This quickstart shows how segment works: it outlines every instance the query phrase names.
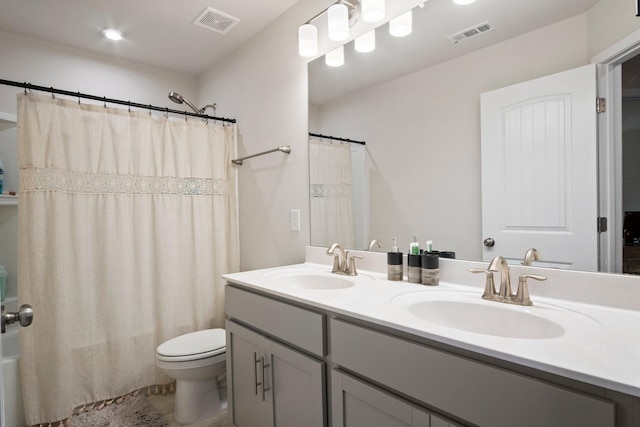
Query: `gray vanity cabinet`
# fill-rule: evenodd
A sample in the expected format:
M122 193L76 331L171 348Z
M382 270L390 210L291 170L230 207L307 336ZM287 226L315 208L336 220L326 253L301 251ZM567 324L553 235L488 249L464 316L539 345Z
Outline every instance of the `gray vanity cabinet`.
M439 412L451 414L473 425L497 427L566 427L570 426L591 427L615 427L615 404L611 401L572 390L452 353L447 352L354 323L337 319L330 319L332 361L341 368L407 396Z
M430 415L426 410L378 389L340 371L332 370L331 394L332 404L332 427L369 427L374 426L397 427L430 427Z
M234 288L227 287L227 320L225 326L227 333L227 377L229 409L232 425L239 427L326 427L326 385L325 362L294 348L294 344L306 346L313 343L308 334L297 335L300 324L313 330L320 326L320 338L324 327L324 315L320 315ZM324 339L321 340L311 348L324 349ZM278 341L291 342L291 347ZM283 312L294 318L283 317ZM276 331L281 335L272 335Z
M445 349L419 337L317 308L282 297L273 296L230 283L226 289L228 397L233 426L242 427L362 427L366 426L447 427L470 425L493 427L624 427L639 426L636 413L640 400L601 388L527 369L524 374L518 366L498 360L474 357L473 353L460 351L450 346ZM463 423L458 424L441 414Z

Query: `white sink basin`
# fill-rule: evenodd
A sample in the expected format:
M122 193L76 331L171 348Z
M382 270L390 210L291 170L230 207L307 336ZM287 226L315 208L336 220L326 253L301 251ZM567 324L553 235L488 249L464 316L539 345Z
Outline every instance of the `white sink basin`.
M408 307L409 312L423 320L444 326L479 334L498 336L509 338L536 339L545 339L556 338L564 335L564 327L552 321L526 311L517 311L497 304L493 305L485 305L467 302L435 300L415 303Z
M359 275L357 276L345 276L322 271L313 271L300 270L296 271L287 271L275 273L267 277L271 284L293 290L308 290L312 291L333 290L347 289L353 287L358 281L370 279L366 276Z
M525 339L551 339L563 337L568 331L601 326L597 321L580 313L549 304L537 304L527 307L483 300L479 294L464 292L442 292L434 290L403 294L392 299L393 304L404 306L411 315L430 324L465 332L506 338Z

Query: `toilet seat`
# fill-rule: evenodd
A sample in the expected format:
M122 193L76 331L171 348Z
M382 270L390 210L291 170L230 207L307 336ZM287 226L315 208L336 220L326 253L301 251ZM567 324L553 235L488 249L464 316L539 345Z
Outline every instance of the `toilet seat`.
M215 356L222 355L226 352L226 335L224 329L208 329L194 332L179 336L169 340L158 346L156 355L158 360L170 362L179 362L199 360Z

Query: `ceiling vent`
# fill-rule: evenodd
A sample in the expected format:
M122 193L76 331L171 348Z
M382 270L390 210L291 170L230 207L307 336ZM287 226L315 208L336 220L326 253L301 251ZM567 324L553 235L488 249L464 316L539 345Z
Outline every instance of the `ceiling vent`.
M487 32L496 28L487 21L482 23L458 32L447 37L447 39L454 43L458 43L462 41L476 36Z
M241 21L239 19L211 8L207 7L193 22L193 24L203 27L221 34L226 34L233 27Z

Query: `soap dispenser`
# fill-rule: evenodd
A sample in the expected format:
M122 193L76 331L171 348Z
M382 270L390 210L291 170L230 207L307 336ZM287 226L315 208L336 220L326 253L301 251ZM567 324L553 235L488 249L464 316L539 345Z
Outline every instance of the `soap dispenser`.
M387 253L387 259L388 263L387 268L387 279L391 281L403 281L403 253L398 251L397 240L395 236L389 240L393 240L393 244L390 252Z
M410 243L409 249L410 249L407 259L408 270L407 274L407 278L409 282L414 283L421 283L421 261L420 248L417 236L414 236L414 241Z

